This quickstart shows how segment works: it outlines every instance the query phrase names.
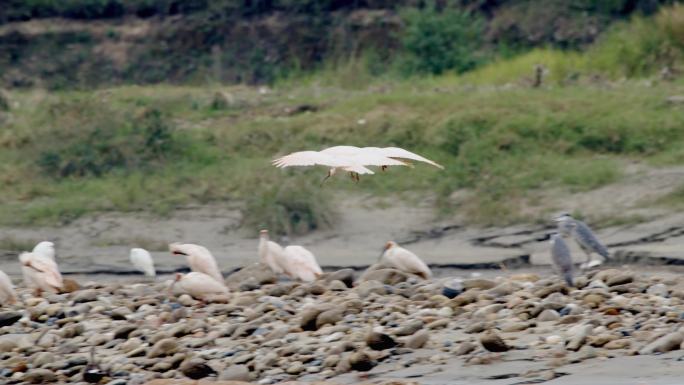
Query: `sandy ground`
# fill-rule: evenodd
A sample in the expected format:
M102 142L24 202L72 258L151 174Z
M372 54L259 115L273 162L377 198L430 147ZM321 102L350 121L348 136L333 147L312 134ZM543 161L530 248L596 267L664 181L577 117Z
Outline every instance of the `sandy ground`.
M386 240L395 240L411 250L433 265L477 268L484 264L496 265L503 260L509 268L517 267L520 258L528 257L532 265L549 265L547 234L553 230L551 226L523 225L504 228L482 228L464 227L458 220L435 222L433 209L429 207L399 205L387 208L356 198L341 203L339 224L333 229L320 231L301 237L280 241L286 243L303 245L314 253L322 266L366 266L376 261ZM55 241L60 267L65 273L123 273L131 271L127 253L131 247L142 247L151 251L160 272L169 272L185 266L185 260L170 255L166 249L168 242L200 243L210 249L225 272L257 260L257 238L239 227L241 216L239 210L217 206L182 208L170 217L162 219L146 214L117 214L111 213L81 218L68 226L32 228L0 228L0 238L17 240L30 244L43 240ZM643 257L662 257L672 261L684 260L684 214L659 215L646 223L598 229L598 235L623 262L634 262ZM19 267L15 257L20 250L0 250L0 268L10 274L17 274ZM585 258L581 251L575 247L574 255L579 263Z
M501 261L510 272L535 272L541 275L550 274L547 235L552 229L551 225L522 225L503 228L483 228L465 227L458 219L438 221L428 202L423 205L396 204L388 208L369 197L358 196L342 201L339 208L340 221L335 228L288 240L280 239L281 243L300 244L314 251L321 265L330 269L346 266L362 267L376 262L385 241L396 240L423 258L434 268L437 277L505 276L509 272L496 269ZM68 226L32 228L0 228L0 239L11 239L29 243L48 240L56 242L60 267L67 274L80 281L97 279L139 282L140 275L134 275L127 258L130 247L144 247L152 252L162 279L175 270L185 268L185 261L168 253L165 246L170 242L200 243L211 249L225 273L256 260L257 237L239 228L241 214L237 208L216 205L178 209L171 217L162 219L146 214L102 214L81 218ZM644 209L642 204L672 191L684 175L684 168L675 168L646 173L637 165L628 170L629 177L619 183L582 194L555 191L540 197L540 205L572 211L576 209L602 217L618 211L622 217L636 215L647 218L646 222L599 229L597 234L609 247L615 259L612 265L639 264L639 269L683 274L684 266L684 215L659 208ZM580 384L661 385L683 384L684 353L679 351L661 355L594 359L556 369L528 360L523 352L512 352L496 364L484 366L466 364L459 357L450 358L446 365L425 365L403 368L391 363L383 363L370 372L370 382L381 383L395 379L426 384L468 384L507 385L537 383L560 385ZM20 270L16 258L18 250L0 250L0 269L17 278ZM343 384L352 384L360 381L354 374L344 374L331 380ZM574 257L578 263L584 260L584 254L572 243ZM439 352L434 349L422 349L410 354L433 355Z

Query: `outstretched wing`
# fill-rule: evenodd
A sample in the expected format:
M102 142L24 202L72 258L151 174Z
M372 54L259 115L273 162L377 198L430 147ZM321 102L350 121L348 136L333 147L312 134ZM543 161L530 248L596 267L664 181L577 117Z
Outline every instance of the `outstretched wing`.
M423 162L432 165L441 169L444 169L444 167L433 161L412 152L396 147L387 147L385 148L378 148L378 151L383 155L390 158L397 158L408 159Z
M330 155L321 153L316 151L299 151L273 160L272 164L279 168L294 166L308 166L321 165L331 167L336 167L347 166L350 164L344 164L338 159Z

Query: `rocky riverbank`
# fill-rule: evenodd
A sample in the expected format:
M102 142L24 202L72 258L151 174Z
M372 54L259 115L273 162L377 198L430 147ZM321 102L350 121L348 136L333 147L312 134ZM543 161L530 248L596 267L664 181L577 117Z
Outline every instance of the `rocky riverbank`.
M414 381L436 373L457 383L470 373L472 383L516 383L515 377L542 383L565 375L567 365L624 357L635 358L684 349L684 276L675 272L641 272L610 268L577 276L577 288L566 288L554 275L510 272L497 277L464 279L462 293L450 299L442 294L445 278L423 281L391 269L378 270L357 277L348 269L330 273L316 283L275 282L275 277L256 264L226 278L231 294L213 303L204 303L185 294L170 295L167 282L119 283L83 282L70 293L34 297L26 290L20 290L23 303L1 308L0 323L0 378L8 384L31 383L83 383L91 347L103 378L101 384L142 384L155 379L211 378L269 384L292 380L354 383L365 373L375 382L384 378L410 378ZM516 363L517 369L505 375L492 374L491 369ZM455 365L468 368L482 367L481 371L452 371ZM497 346L498 354L485 350Z

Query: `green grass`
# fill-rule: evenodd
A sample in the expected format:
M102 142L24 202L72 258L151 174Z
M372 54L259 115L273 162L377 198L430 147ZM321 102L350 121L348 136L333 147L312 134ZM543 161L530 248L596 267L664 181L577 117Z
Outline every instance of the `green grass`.
M375 83L364 89L320 88L314 85L296 86L292 82L263 95L253 88L239 87L225 89L241 102L235 107L217 110L210 107L215 89L164 86L116 88L91 92L11 93L21 106L11 111L10 128L0 136L0 179L4 186L0 204L0 224L11 225L65 223L93 211L145 211L165 215L181 205L235 200L245 203L245 225L255 228L267 226L282 232L303 232L335 223L334 195L360 191L378 196L402 196L410 200L418 192L437 197L437 210L445 214L457 209L476 223L511 222L525 219L519 207L541 190L560 186L576 192L590 190L620 179L623 160L640 159L676 164L684 141L684 109L664 103L664 95L684 93L684 87L675 83L652 88L633 81L609 87L571 86L542 89L522 87L493 88L488 86L465 88L453 84L447 75L440 90L432 88L441 78ZM170 128L174 151L157 158L143 158L132 168L114 168L100 176L55 176L40 167L41 154L63 146L65 141L80 143L94 126L116 130L152 107L160 112ZM319 188L325 169L275 170L269 163L274 156L302 149L318 149L335 144L401 146L433 158L447 167L442 171L420 164L414 169L395 168L354 184L346 177L338 176ZM464 188L473 191L472 197L456 206L447 199L453 191ZM109 137L109 147L132 146L125 129ZM318 111L292 115L284 111L301 104L317 105ZM112 120L104 123L91 110L108 108ZM78 109L85 98L95 105Z

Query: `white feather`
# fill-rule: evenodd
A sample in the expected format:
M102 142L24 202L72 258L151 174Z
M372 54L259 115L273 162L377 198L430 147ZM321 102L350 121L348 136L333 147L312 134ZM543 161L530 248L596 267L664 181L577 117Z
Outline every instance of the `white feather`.
M156 272L154 266L153 258L147 250L140 248L134 248L130 250L129 258L131 262L136 268L147 276L154 277L156 276Z

